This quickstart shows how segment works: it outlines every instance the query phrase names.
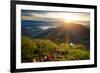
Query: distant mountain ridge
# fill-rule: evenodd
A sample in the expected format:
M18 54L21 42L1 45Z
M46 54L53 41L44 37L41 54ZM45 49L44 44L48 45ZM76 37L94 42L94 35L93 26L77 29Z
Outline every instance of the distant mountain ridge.
M31 27L36 26L53 26L57 24L57 25L63 23L60 21L51 21L53 22L49 21L41 21L29 20L22 20L21 23L22 27L26 27L31 26Z

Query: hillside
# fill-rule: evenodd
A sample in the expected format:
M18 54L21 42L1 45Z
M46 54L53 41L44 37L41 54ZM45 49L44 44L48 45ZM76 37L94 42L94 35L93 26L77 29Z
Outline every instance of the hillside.
M62 43L68 41L71 43L76 43L74 44L79 43L83 43L88 47L89 47L90 35L89 28L86 27L80 24L73 24L75 23L71 24L73 23L69 24L71 23L67 24L67 25L63 27L64 26L60 26L55 28L49 28L44 30L37 27L33 27L31 26L30 28L26 29L26 27L22 28L22 35L31 37L37 39L35 38L49 39L56 43Z

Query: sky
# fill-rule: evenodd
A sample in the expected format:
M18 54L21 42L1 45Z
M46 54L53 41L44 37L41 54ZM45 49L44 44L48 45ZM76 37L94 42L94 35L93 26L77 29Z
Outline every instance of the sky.
M73 22L79 23L87 25L89 25L90 18L90 14L88 13L78 13L80 12L76 13L74 12L70 12L62 11L64 12L60 11L42 11L28 10L21 10L21 20L29 20L42 21L52 21L50 22L57 21L62 21L66 23ZM86 21L87 23L88 24L85 23Z

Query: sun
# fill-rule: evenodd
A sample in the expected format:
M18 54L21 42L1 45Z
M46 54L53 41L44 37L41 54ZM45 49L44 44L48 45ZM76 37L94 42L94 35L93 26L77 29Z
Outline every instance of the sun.
M67 23L73 23L75 21L68 19L64 19L64 22Z
M75 21L80 20L80 17L72 14L67 15L63 16L64 22L67 23L73 23Z

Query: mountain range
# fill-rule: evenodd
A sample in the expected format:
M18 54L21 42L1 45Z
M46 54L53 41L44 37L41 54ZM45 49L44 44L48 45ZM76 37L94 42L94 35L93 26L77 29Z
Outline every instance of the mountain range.
M76 43L74 44L78 43L82 43L81 42L85 44L85 45L89 47L90 39L90 28L84 26L84 25L72 23L66 23L65 26L59 26L55 28L48 28L44 30L44 29L38 27L40 26L31 26L33 25L22 26L21 32L22 30L22 35L30 37L34 39L49 39L56 43L63 43L67 41L71 43Z

